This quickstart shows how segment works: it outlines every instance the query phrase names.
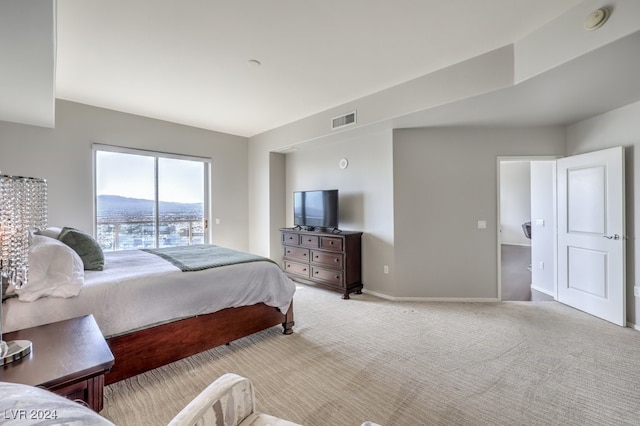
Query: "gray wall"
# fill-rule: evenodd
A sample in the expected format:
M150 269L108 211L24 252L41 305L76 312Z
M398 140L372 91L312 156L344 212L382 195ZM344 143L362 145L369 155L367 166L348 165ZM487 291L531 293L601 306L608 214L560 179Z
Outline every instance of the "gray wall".
M56 100L56 128L52 129L0 121L0 170L4 173L45 178L48 182L49 198L49 224L53 226L73 226L93 233L93 198L92 143L98 143L123 146L134 148L212 158L212 216L221 219L220 225L212 224L214 243L242 250L248 249L248 224L247 139L239 137L64 101Z
M565 152L565 130L560 127L545 128L444 128L395 130L393 143L394 199L395 283L394 296L433 299L454 299L490 300L498 298L497 278L497 156L560 155ZM487 229L477 229L478 220L486 221Z
M632 104L575 124L568 127L567 136L567 151L569 155L578 154L618 146L625 146L626 226L626 233L627 243L626 248L627 268L626 272L627 290L627 321L633 324L637 324L637 320L640 316L640 307L634 294L634 286L640 286L638 279L635 265L640 261L640 250L638 240L636 223L640 223L640 209L635 207L636 199L640 200L640 158L638 158L640 146L640 101Z
M56 0L2 0L0 4L0 51L2 55L2 65L0 71L0 120L46 127L54 127L55 113L54 107L56 59Z
M340 229L365 232L362 238L363 282L367 291L376 294L390 295L395 292L393 240L393 191L391 131L381 132L330 143L313 145L286 155L286 226L293 226L293 209L292 204L293 190L339 189L339 207ZM350 163L346 169L340 169L339 162L343 157ZM388 266L389 274L384 273L384 265ZM281 249L278 254L281 258Z
M292 192L296 190L325 189L340 189L340 228L363 231L363 279L365 291L394 299L449 299L492 300L498 298L497 279L497 156L531 156L562 155L565 150L565 129L560 127L545 128L458 128L397 130L369 134L353 138L308 145L286 155L285 226L292 226ZM341 158L349 159L349 167L343 171L337 166ZM272 250L272 258L279 260L281 256L279 244ZM487 229L477 230L477 220L487 221ZM389 274L384 274L384 265L389 266Z
M280 181L279 172L270 167L272 162L271 153L287 152L292 147L301 150L314 146L328 146L334 143L370 135L374 138L383 133L389 134L391 127L387 120L503 88L513 84L513 46L509 45L415 79L381 91L249 138L249 212L250 248L252 252L276 259L279 255L279 240L273 241L273 228L285 226L285 217L276 217L280 212L273 208L274 201L287 196L284 186L278 191L273 183ZM357 109L357 123L345 129L331 131L330 126L331 118Z

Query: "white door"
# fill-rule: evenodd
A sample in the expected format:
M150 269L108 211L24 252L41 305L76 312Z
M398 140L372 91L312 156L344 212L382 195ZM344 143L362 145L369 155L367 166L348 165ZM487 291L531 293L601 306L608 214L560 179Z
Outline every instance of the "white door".
M557 163L558 193L558 277L557 300L573 307L622 326L626 326L625 280L624 153L622 146L605 150L559 159Z

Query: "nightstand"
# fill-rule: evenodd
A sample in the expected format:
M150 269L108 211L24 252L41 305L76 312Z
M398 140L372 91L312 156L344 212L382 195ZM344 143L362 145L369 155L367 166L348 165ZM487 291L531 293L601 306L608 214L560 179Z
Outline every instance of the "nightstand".
M14 340L32 340L32 352L21 360L0 367L0 381L25 384L44 388L69 399L82 401L97 413L103 409L104 374L113 366L114 358L92 314L67 320L4 334L3 339L7 341Z

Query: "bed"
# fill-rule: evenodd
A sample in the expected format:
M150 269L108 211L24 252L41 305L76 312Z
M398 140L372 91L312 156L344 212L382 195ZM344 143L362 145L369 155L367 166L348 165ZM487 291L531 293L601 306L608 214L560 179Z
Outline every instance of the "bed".
M107 384L112 383L277 325L282 325L284 334L291 334L293 325L293 295L296 287L282 272L278 265L265 258L257 258L239 263L226 262L216 267L199 267L186 271L182 263L168 260L160 254L137 250L105 252L102 270L86 270L79 274L78 254L55 238L36 235L30 251L30 282L23 290L15 290L19 297L11 297L3 302L2 315L2 331L8 332L89 314L94 316L115 357L115 365L105 378ZM203 250L216 247L203 245L191 248ZM84 275L79 286L79 275Z

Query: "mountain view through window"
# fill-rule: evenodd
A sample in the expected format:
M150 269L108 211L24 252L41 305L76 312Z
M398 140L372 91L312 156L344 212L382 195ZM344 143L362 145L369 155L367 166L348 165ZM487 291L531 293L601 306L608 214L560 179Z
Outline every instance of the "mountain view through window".
M208 162L186 159L169 158L145 154L137 154L96 150L95 164L97 240L104 250L119 250L176 246L206 243L206 236L204 226L206 198L205 179L208 172Z

